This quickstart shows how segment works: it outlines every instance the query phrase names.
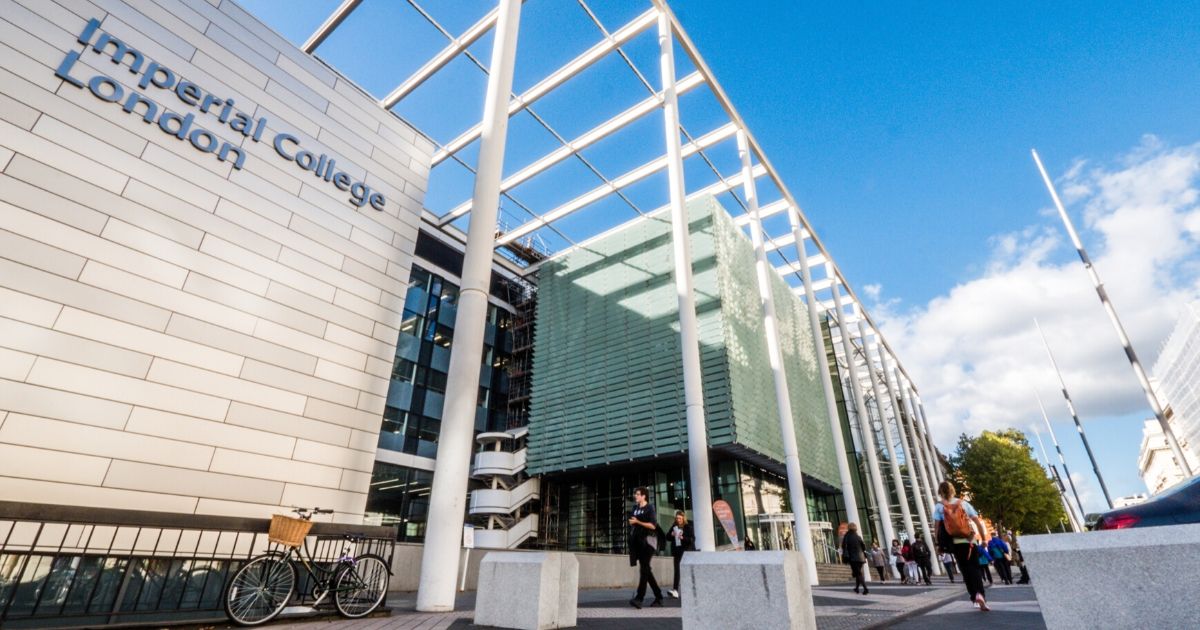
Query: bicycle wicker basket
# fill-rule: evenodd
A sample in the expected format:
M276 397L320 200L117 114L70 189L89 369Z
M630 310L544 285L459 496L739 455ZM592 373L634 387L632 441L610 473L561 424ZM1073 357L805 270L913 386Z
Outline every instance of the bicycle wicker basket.
M313 525L312 521L281 514L274 514L269 527L268 539L271 543L275 543L290 547L300 547Z

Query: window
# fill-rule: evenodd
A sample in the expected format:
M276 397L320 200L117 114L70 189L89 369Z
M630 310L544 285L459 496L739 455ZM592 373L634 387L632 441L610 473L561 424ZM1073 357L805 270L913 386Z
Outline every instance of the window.
M391 376L392 382L379 440L379 447L433 458L436 454L442 405L448 384L448 358L454 341L454 324L460 291L459 286L415 265L411 272L400 329L401 335ZM480 430L502 430L507 428L508 369L512 344L507 332L511 317L508 312L489 303L487 313L488 328L483 350L479 403L488 412L477 415Z

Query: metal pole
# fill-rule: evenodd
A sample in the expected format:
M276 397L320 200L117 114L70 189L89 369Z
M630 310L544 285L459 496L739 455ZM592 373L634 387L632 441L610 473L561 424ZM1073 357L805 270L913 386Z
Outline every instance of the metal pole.
M1051 463L1050 468L1054 483L1060 494L1060 498L1067 510L1068 518L1075 532L1081 532L1085 530L1083 523L1071 508L1066 495L1066 489L1062 482L1061 477L1056 468Z
M824 393L827 414L831 427L841 487L843 502L848 521L860 518L854 487L846 452L845 439L838 410L824 343L824 335L820 320L820 307L815 295L802 229L797 210L789 205L788 215L792 230L795 248L799 259L805 293L805 297L814 343L819 374Z
M910 483L913 489L913 502L916 507L924 538L932 550L937 548L934 540L936 533L930 525L931 521L926 501L923 497L915 457L903 424L900 398L897 394L899 380L893 376L898 373L898 369L889 369L887 357L882 346L877 347L881 366L885 379L885 383L892 406L894 422L899 440L899 445L906 459ZM936 574L941 575L941 571L935 567Z
M910 396L913 409L913 414L910 419L913 427L915 437L918 441L924 457L925 472L929 480L929 490L936 496L936 486L940 483L936 473L937 468L935 451L930 438L928 432L921 423L919 401L910 381L905 392Z
M1081 439L1107 502L1109 509L1113 509L1113 503L1103 478L1081 422L1067 388L1065 382L1039 323L1035 317L1035 323L1048 357L1060 383L1061 391L1063 395L1068 409L1074 421Z
M1036 426L1033 429L1042 454L1042 459L1046 468L1050 473L1050 478L1053 482L1057 491L1073 531L1078 532L1082 531L1078 526L1074 511L1071 506L1067 497L1065 488L1061 482L1056 470L1054 470L1045 448L1044 443Z
M920 420L933 461L933 469L936 475L934 481L940 482L945 480L944 471L936 447L932 441L932 437L923 403L914 390L917 414Z
M1031 150L1035 162L1072 242L1093 283L1097 293L1139 382L1143 389L1148 402L1163 431L1178 466L1186 479L1194 474L1182 450L1166 417L1161 404L1135 352L1120 320L1109 298L1097 271L1084 248L1078 235L1036 150ZM1109 500L1110 510L1113 503ZM1106 499L1109 494L1105 491Z
M747 203L747 211L751 219L751 237L756 257L756 275L762 309L763 325L772 375L785 458L787 477L798 547L807 562L810 584L816 585L818 581L807 503L799 455L790 394L778 335L776 314L770 276L773 272L766 255L755 181L752 168L750 151L745 132L739 129L736 136L743 176L743 188Z
M909 427L911 431L910 435L913 443L913 451L916 456L917 475L921 478L926 505L933 506L935 501L934 496L935 491L930 481L927 477L923 451L915 425L915 414L914 409L907 385L902 379L897 366L894 370L894 375L903 401L904 415L908 420ZM914 464L909 462L910 467Z
M889 498L880 470L871 420L867 412L862 391L862 386L858 378L850 328L846 321L846 316L843 310L841 296L838 286L838 275L836 271L829 276L833 279L832 288L836 314L840 331L844 355L847 365L847 375L858 418L871 481L881 528L880 534L887 540L895 538L890 515Z
M1035 397L1053 443L1055 447L1066 476L1079 511L1081 525L1085 521L1082 517L1085 513L1075 485L1072 478L1063 453L1057 439L1052 426L1050 422L1039 393L1034 388Z
M715 538L713 522L711 484L709 469L697 316L695 309L688 214L685 205L685 191L679 125L679 110L676 90L672 31L668 15L659 8L658 21L668 179L671 212L674 276L678 302L688 444L693 517L697 550L702 551L715 551Z
M483 131L479 154L455 324L455 341L449 364L446 400L429 503L426 537L423 549L416 609L427 612L454 610L459 552L462 539L468 476L470 465L489 290L491 280L500 186L508 125L508 99L511 89L522 0L500 0L500 10L495 34L482 121Z
M900 506L902 522L910 539L915 539L915 532L908 503L907 491L904 486L894 446L884 413L884 399L878 380L875 376L872 354L865 320L859 319L858 324L859 334L862 341L864 357L867 363L866 367L879 420L882 426L882 436L888 456L893 485L896 489ZM876 345L876 350L881 349L881 345Z

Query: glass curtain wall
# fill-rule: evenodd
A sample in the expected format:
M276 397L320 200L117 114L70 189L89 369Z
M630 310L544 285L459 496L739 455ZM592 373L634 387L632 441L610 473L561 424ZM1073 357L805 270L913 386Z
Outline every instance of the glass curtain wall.
M615 470L583 477L550 477L545 484L546 495L555 497L546 505L556 505L558 518L544 518L544 522L557 524L543 530L542 546L577 551L608 553L625 553L628 533L627 517L633 506L633 490L642 485L650 490L650 501L656 505L660 526L668 529L677 509L684 511L690 521L692 517L690 492L688 487L686 462L658 465L650 468ZM765 516L791 512L785 479L738 459L712 462L713 498L728 501L735 516L735 525L739 539L743 541L749 536L761 550L771 547L761 529ZM834 496L809 488L807 507L813 521L827 521L839 514L840 502ZM731 541L718 522L715 526L717 548L730 545Z
M375 462L366 510L366 523L374 525L398 525L398 540L408 542L420 542L424 540L429 498L433 476L432 472L381 462Z
M399 338L379 440L379 448L430 458L435 458L445 399L450 354L453 341L459 286L414 264L411 272ZM512 340L510 332L511 315L505 310L489 304L476 419L475 431L498 431L507 429L508 366L511 360Z

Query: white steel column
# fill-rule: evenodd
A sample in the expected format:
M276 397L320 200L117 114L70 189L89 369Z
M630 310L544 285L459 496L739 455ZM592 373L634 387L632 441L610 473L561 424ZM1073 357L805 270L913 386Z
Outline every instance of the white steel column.
M802 275L806 304L816 352L818 368L826 403L826 410L831 427L842 492L843 503L848 521L860 518L852 478L848 461L844 435L837 407L820 319L820 306L815 296L802 227L799 220L798 211L789 204L787 210Z
M676 91L672 28L667 14L659 8L658 21L668 178L671 212L674 272L678 303L688 442L690 479L696 547L700 551L715 551L712 504L699 345L698 321L694 301L689 222L687 213L681 148L678 103Z
M900 474L900 462L896 461L896 455L895 446L892 442L892 431L888 431L888 421L887 416L883 414L883 397L880 388L880 381L875 376L875 367L871 365L871 354L870 345L866 340L866 323L858 319L858 335L863 341L863 354L866 359L866 376L871 379L871 394L875 396L875 409L880 417L880 423L883 427L883 444L887 446L889 463L892 470L892 484L896 489L896 495L900 500L900 517L908 536L908 540L916 540L917 533L912 526L912 512L908 510L908 493L904 486L904 479ZM880 548L888 548L892 541L883 539L880 543ZM929 528L925 526L924 511L920 523L928 533ZM887 563L892 565L892 573L899 577L895 570L895 563ZM925 543L930 545L931 551L935 548L927 538ZM880 366L881 370L888 370L881 362Z
M929 480L922 448L915 424L915 412L908 391L907 385L901 377L897 367L895 375L899 392L903 400L904 414L908 419L910 433L912 441L912 451L916 456L915 466L922 483L924 494L923 498L931 510L934 503L934 489ZM914 462L909 461L910 467L914 466Z
M914 500L924 537L928 545L932 545L933 538L936 533L932 529L928 511L933 508L930 501L927 508L926 496L922 491L919 474L912 444L903 422L902 411L899 407L898 384L899 380L898 369L889 369L886 355L880 346L878 350L890 399L893 403L893 416L900 440L900 446L905 452L907 468L910 482L913 488ZM936 549L935 545L930 549Z
M936 476L935 481L940 482L945 480L944 471L935 445L932 440L932 435L930 431L924 407L919 395L915 395L917 411L933 461L933 468Z
M755 180L752 174L751 156L745 132L739 128L736 136L743 176L743 188L751 221L751 236L756 258L756 275L762 309L763 325L772 375L784 450L789 493L793 510L796 544L807 562L810 585L818 583L811 531L789 390L782 354L779 344L778 327L770 276L773 271L767 262Z
M925 459L925 471L929 480L929 489L936 497L936 486L940 483L935 472L937 466L935 462L936 457L929 435L921 423L919 401L910 381L906 389L906 394L910 397L913 414L911 420L916 438L920 441L922 453Z
M893 484L896 489L901 510L902 522L910 539L915 541L915 531L908 503L908 494L905 488L893 442L885 414L883 403L885 399L873 369L873 358L870 349L865 321L860 319L858 323L859 331L863 344L863 350L867 363L868 375L870 380L878 414L883 430L883 437L890 462L890 468ZM882 344L876 344L877 354L882 349ZM885 369L881 361L881 369ZM891 541L883 541L889 544Z
M879 533L886 541L895 538L890 515L889 498L880 470L875 443L872 422L867 412L855 363L855 356L850 331L843 308L836 271L829 276L833 279L832 289L845 360L847 364L847 376L859 421L863 442L863 450L866 451L869 475L872 483L881 530Z
M417 600L417 610L430 612L454 610L459 552L461 545L481 364L503 162L508 124L508 97L511 91L520 14L521 0L500 0L500 9L491 60L482 123L483 130L474 188L473 211L470 218L455 325L455 341L449 364L446 399L430 497Z

